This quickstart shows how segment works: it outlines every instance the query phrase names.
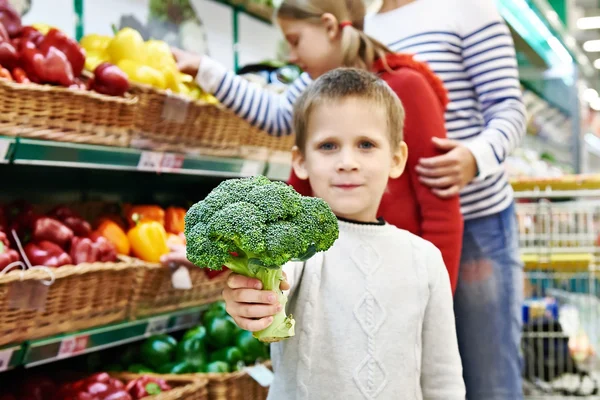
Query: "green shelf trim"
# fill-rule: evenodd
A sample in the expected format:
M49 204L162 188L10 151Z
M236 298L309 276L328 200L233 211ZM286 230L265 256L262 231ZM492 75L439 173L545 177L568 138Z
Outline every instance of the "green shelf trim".
M219 3L230 7L251 17L259 21L272 25L272 20L269 15L268 17L263 13L259 13L247 7L242 4L240 4L240 0L237 1L233 0L213 0L213 2Z
M173 312L129 322L120 323L91 329L28 342L24 345L25 349L19 364L28 368L118 346L140 340L155 334L168 333L193 327L199 323L201 313L209 307L203 306Z
M13 137L0 136L0 164L8 164L12 162L12 161L17 144L18 139Z
M166 174L180 174L204 176L234 177L242 177L265 173L267 166L266 162L260 161L220 157L182 155L182 154L145 151L134 149L29 139L20 139L14 145L15 149L10 153L12 163L22 165L31 165L130 171L152 172Z
M0 347L0 372L8 371L17 367L21 365L24 352L24 347L21 345L10 345L12 346Z

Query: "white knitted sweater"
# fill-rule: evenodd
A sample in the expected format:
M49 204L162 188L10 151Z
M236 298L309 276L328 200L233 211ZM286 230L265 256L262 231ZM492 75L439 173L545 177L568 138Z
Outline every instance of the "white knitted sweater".
M296 263L285 266L291 285L287 312L294 315L297 324L295 337L271 346L275 378L269 394L269 400L366 399L410 399L465 400L465 390L455 330L452 297L448 275L439 251L431 243L390 225L372 225L340 222L340 238L329 251L317 255L305 264Z

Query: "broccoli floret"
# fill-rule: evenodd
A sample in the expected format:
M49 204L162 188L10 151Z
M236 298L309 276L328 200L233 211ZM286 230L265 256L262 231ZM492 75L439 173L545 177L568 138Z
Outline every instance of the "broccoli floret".
M204 199L191 207L185 217L185 234L187 242L187 258L196 265L219 271L224 265L236 273L261 280L264 289L276 292L284 309L274 317L273 323L265 330L254 333L255 337L264 342L274 342L293 336L295 321L284 312L287 298L279 288L282 277L282 266L292 260L306 260L319 251L325 251L333 245L339 234L337 220L327 203L320 199L301 196L290 186L280 182L272 182L263 175L249 178L224 181Z

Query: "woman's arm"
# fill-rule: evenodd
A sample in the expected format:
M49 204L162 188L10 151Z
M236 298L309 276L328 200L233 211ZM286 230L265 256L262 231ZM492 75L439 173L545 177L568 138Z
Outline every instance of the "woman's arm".
M441 154L432 141L433 137L446 138L446 131L444 117L444 107L428 81L421 73L411 70L403 70L398 74L391 77L388 83L398 95L404 107L406 116L405 120L404 139L408 147L408 158L405 173L409 177L415 192L420 211L421 229L421 237L433 243L441 252L450 277L453 292L456 286L462 243L463 223L458 196L443 199L435 195L430 188L421 182L415 168L418 164L420 159L436 156Z
M466 396L456 332L452 298L449 281L446 274L440 252L432 246L425 251L426 265L421 267L427 268L429 281L428 286L429 290L422 329L421 366L421 383L424 400L464 400Z
M297 98L310 83L311 79L306 73L302 74L283 94L274 93L244 79L208 57L202 56L198 73L196 77L198 84L205 90L211 93L226 107L230 109L253 125L275 136L291 135L292 131L292 117L293 105Z
M514 44L509 30L499 14L494 0L455 0L461 16L456 16L463 42L462 53L465 70L474 86L479 104L485 120L485 130L473 140L464 142L475 158L478 169L477 179L482 179L499 171L504 161L520 143L526 131L526 113L521 94Z

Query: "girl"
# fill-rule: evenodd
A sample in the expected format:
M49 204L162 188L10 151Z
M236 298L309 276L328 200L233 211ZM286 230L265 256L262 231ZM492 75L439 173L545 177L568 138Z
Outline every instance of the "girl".
M458 197L438 198L419 178L415 170L420 159L438 156L442 153L434 145L432 138L445 139L445 131L443 113L448 100L442 83L424 64L414 61L410 55L394 53L385 46L369 37L362 31L365 9L361 0L315 0L309 1L287 0L282 3L277 12L278 22L291 48L290 61L299 64L314 80L326 72L341 66L356 67L372 71L385 80L400 99L405 109L406 117L404 136L409 149L406 173L399 178L390 180L386 193L382 199L379 215L389 223L418 235L431 242L441 250L454 289L457 278L462 234L462 218L460 214ZM267 109L272 100L268 93L259 93L258 88L224 69L221 65L205 56L199 62L198 79L206 90L213 90L226 106L245 105L243 112L259 115ZM299 93L292 87L287 93L289 109L278 123L290 125L292 105ZM292 179L295 188L304 195L311 195L310 183ZM165 262L180 261L183 255L179 252L165 258ZM246 105L243 95L257 92L257 98ZM198 65L197 61L185 62L189 65ZM181 61L183 55L175 50Z

